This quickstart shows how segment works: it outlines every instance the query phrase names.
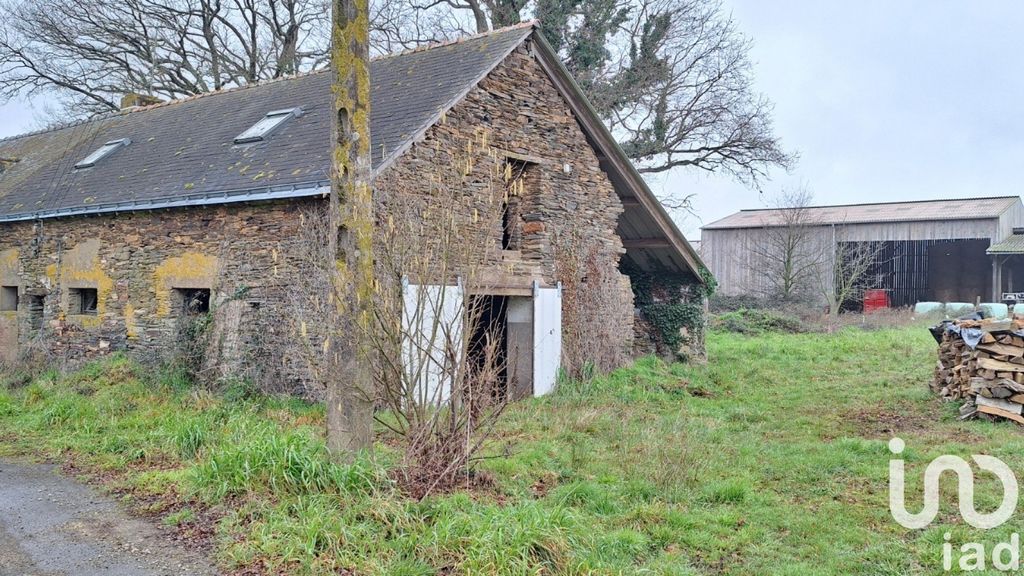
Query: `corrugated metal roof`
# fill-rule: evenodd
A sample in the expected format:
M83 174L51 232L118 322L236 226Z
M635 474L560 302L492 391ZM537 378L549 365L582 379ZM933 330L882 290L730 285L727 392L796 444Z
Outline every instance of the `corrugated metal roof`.
M891 222L984 219L996 218L1021 199L1017 196L1000 196L1002 197L970 198L886 203L808 207L808 221L823 225L840 224L859 224ZM751 209L738 212L702 227L708 229L751 228L782 225L785 221L782 216L784 209Z
M991 246L986 250L986 254L1024 254L1024 234L1014 234Z

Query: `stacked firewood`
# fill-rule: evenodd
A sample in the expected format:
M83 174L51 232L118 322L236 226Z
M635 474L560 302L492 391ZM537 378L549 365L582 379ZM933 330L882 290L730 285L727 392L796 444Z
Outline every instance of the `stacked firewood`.
M959 320L937 328L941 335L939 354L932 389L946 399L965 402L959 411L964 419L980 415L991 418L1002 417L1024 424L1024 319L1002 320Z

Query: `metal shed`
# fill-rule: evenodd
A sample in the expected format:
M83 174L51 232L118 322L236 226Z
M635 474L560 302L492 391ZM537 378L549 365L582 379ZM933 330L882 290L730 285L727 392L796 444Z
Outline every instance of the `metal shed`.
M868 280L872 287L888 290L892 306L907 306L919 301L952 301L999 300L1005 292L1024 288L1024 256L1015 267L1016 257L997 251L1019 232L1024 246L1024 207L1019 196L994 197L809 207L805 208L809 242L827 258L834 258L839 243L873 243L877 254ZM718 280L720 292L727 295L764 294L765 283L755 247L766 242L771 229L786 225L785 209L754 209L741 211L702 227L701 247L703 259Z

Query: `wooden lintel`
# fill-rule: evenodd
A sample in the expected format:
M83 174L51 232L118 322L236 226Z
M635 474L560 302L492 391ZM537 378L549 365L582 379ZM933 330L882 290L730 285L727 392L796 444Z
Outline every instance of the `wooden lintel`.
M672 246L668 239L664 238L643 238L641 239L623 239L623 245L625 249L660 248L668 248Z
M503 149L496 148L496 152L501 156L515 160L522 161L533 164L548 164L549 162L543 158L519 153Z
M621 204L622 202L623 207L628 208L633 207L637 207L642 206L640 202L637 198L633 197L634 198L625 198L621 199Z

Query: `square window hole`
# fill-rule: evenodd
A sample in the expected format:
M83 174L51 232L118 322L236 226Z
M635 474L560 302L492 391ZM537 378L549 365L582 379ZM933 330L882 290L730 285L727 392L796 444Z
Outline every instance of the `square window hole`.
M191 289L175 289L174 291L179 299L182 314L189 316L208 313L210 311L211 289Z
M17 311L19 302L19 294L17 286L4 286L0 288L0 311Z
M98 307L98 291L94 288L73 288L69 290L70 299L69 308L71 314L86 315L96 315Z

